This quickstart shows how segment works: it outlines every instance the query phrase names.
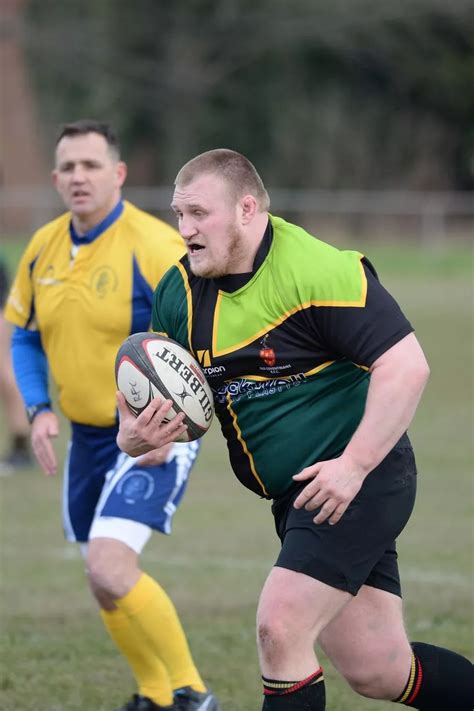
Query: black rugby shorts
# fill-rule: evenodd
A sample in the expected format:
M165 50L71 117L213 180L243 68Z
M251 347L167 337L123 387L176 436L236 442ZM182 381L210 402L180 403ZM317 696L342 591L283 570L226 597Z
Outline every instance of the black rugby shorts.
M401 590L396 548L396 539L407 523L413 509L416 493L416 467L414 454L408 438L405 434L387 456L366 478L359 492L337 524L331 526L327 522L317 525L312 522L319 509L310 512L292 507L294 500L303 487L299 487L282 497L274 500L272 507L276 529L282 543L282 547L275 565L281 567L303 573L335 588L343 590L355 595L364 584L401 596Z

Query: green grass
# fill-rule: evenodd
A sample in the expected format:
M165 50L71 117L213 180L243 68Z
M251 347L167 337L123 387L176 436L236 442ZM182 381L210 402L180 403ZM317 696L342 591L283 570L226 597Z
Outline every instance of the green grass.
M418 254L419 262L424 264L421 277L412 269L413 249L401 250L396 260L379 246L377 259L370 252L383 279L410 317L430 361L433 374L411 430L419 467L419 494L414 514L399 543L407 625L411 638L443 645L472 657L472 585L473 345L472 308L473 288L468 251L448 253L445 263ZM61 479L47 479L35 470L25 470L16 476L0 480L1 588L1 615L0 710L108 711L121 703L134 689L129 672L102 628L84 582L83 564L74 546L63 542L60 519ZM164 585L178 606L198 667L222 700L223 711L257 711L261 707L260 684L255 645L255 614L259 591L279 549L268 504L241 487L229 471L223 442L216 426L206 437L185 498L175 518L175 529L171 537L154 536L143 556L144 567ZM352 693L323 657L327 681L329 711L381 711L393 706L363 699ZM67 424L57 450L64 453Z

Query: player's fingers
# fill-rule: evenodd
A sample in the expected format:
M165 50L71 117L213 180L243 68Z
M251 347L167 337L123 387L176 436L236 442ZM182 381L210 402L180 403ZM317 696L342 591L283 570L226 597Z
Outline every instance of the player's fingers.
M163 433L169 435L173 438L183 433L187 428L183 421L185 417L185 413L179 413L163 426Z
M313 511L323 505L328 498L328 494L319 490L316 494L307 500L304 506L305 510L309 511Z
M316 524L320 524L327 520L333 513L337 506L337 502L333 499L328 499L323 505L317 515L312 521Z
M117 408L119 412L119 414L123 414L124 412L128 411L128 409L124 395L120 391L116 391L116 400Z
M172 400L162 400L159 398L153 398L149 404L140 414L137 418L137 425L149 425L153 419L154 424L160 424L172 406Z
M57 462L54 450L49 439L43 437L36 439L33 443L33 451L40 466L44 473L49 476L56 474L57 468Z
M334 525L338 523L347 509L347 504L339 504L334 511L329 519L328 523L331 525Z
M299 494L294 501L293 506L297 509L304 507L308 502L311 499L317 494L319 490L319 486L317 482L313 481L304 488Z
M302 481L310 479L315 478L319 472L321 466L324 462L319 462L315 464L305 468L301 471L292 477L296 481Z

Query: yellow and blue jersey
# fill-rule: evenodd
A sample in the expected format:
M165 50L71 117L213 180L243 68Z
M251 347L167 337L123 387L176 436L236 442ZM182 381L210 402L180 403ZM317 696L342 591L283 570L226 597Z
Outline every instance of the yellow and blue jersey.
M119 203L107 219L83 238L76 237L72 226L70 213L66 213L38 230L33 236L22 257L5 309L5 317L19 328L39 332L52 377L57 385L60 406L65 415L74 422L101 427L111 427L116 421L114 362L117 351L123 340L133 332L149 330L153 290L169 267L183 256L184 246L179 234L170 226L125 201Z

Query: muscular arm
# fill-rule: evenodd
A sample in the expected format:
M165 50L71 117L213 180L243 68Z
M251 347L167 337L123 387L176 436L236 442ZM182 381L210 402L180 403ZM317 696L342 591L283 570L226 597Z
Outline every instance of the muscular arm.
M381 462L407 429L413 418L429 375L429 368L422 350L414 334L412 332L378 358L371 367L371 377L364 416L344 452L344 456L350 456L365 475L371 471Z
M414 415L429 375L429 369L421 347L412 332L389 349L373 363L365 411L360 423L340 458L316 463L293 477L297 481L311 480L295 501L295 507L311 510L322 507L315 519L315 523L321 523L327 519L333 524L338 522L359 490L366 476L381 462L407 429Z

